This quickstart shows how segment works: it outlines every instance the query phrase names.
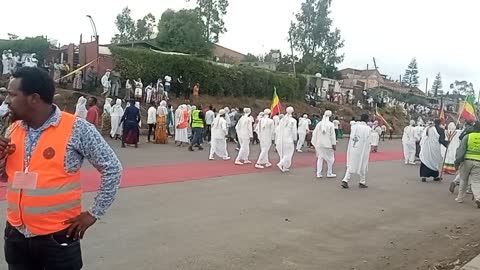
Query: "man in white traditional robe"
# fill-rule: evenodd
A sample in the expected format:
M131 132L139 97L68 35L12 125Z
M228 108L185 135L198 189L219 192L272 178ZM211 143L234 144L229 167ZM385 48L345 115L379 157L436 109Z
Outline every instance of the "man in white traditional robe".
M404 130L402 138L403 151L404 151L405 164L415 165L416 139L417 135L417 131L414 125L415 125L415 121L411 119L410 124L410 125L405 127Z
M297 121L292 115L294 111L293 107L288 107L286 110L286 114L282 117L276 130L276 149L279 155L280 161L276 166L283 172L289 172L292 162L293 155L295 151L295 142L297 138Z
M378 147L380 139L380 136L382 132L381 128L378 124L378 121L375 121L373 124L371 132L371 150L373 153L377 153L378 151Z
M423 134L422 139L420 143L421 148L420 153L421 166L420 169L420 177L422 178L422 182L426 182L426 178L433 177L435 181L440 181L442 180L439 176L440 169L443 164L443 158L441 154L441 145L448 146L448 142L445 138L445 133L444 129L440 125L441 123L439 119L435 119L434 125L430 125Z
M239 119L235 128L239 143L240 147L235 163L237 165L251 164L252 163L249 159L250 149L249 150L250 141L253 137L253 123L252 118L250 118L251 108L244 108L243 112L243 116Z
M215 154L224 160L230 160L227 150L227 142L226 142L228 134L228 129L227 124L225 118L225 109L220 109L218 114L214 120L211 127L211 136L210 151L209 160L214 160L214 156Z
M344 189L348 189L349 187L348 183L353 173L360 176L359 188L369 188L366 184L366 176L368 169L369 155L370 157L371 128L366 124L369 118L368 114L363 114L360 121L355 124L352 128L349 141L347 152L347 167L344 179L342 181L342 185L341 185Z
M303 152L302 149L304 145L306 136L309 131L310 133L310 128L309 128L311 124L311 120L309 119L307 114L304 114L302 118L299 119L298 128L298 141L296 149L299 153Z
M335 131L333 123L329 119L332 115L331 111L328 110L324 113L322 121L318 123L313 132L312 137L312 144L315 148L317 157L317 172L316 174L317 178L322 178L322 172L324 160L327 164L327 178L335 178L336 176L333 172L333 166L335 159L334 153L336 150L336 140Z
M264 117L258 121L257 130L258 136L260 143L260 149L261 149L259 157L255 166L256 168L261 169L268 168L272 166L269 160L269 151L271 147L272 143L272 138L274 135L274 131L275 127L274 122L270 117L271 111L270 109L264 109Z

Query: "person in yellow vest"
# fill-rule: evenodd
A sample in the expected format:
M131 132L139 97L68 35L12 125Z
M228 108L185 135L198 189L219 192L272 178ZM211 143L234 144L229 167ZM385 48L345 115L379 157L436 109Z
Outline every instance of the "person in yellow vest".
M94 126L83 119L61 111L53 102L55 89L53 80L41 69L29 67L17 70L10 82L6 102L9 107L13 122L4 135L0 136L0 169L1 181L8 182L6 191L7 221L4 235L5 243L4 248L6 261L10 270L59 269L79 270L83 266L80 243L87 229L103 216L113 202L120 183L122 167L114 152ZM99 190L92 207L86 211L82 211L80 171L85 158L101 173L101 182Z
M203 136L205 123L204 116L201 106L198 106L192 113L191 119L192 137L193 137L190 145L189 148L190 151L194 151L193 147L198 147L199 150L203 150L202 144L203 142Z
M459 191L456 201L460 203L463 203L467 190L469 181L470 182L472 191L477 207L480 208L480 122L476 122L473 127L473 131L464 137L461 142L456 154L455 166L459 171L460 184Z

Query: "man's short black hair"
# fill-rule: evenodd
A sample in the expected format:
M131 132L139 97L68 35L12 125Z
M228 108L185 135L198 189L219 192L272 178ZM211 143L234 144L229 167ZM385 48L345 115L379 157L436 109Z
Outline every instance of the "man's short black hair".
M99 103L98 102L97 98L92 96L92 97L89 98L94 101L95 104Z
M441 120L437 118L437 119L434 120L434 124L436 125L440 125L441 124Z
M361 117L361 121L366 122L370 121L369 120L369 115L367 114L362 114Z
M43 101L48 104L52 104L55 92L55 87L54 82L47 72L39 68L33 67L22 67L14 72L12 75L14 79L21 79L20 85L20 89L24 95L29 95L38 94Z

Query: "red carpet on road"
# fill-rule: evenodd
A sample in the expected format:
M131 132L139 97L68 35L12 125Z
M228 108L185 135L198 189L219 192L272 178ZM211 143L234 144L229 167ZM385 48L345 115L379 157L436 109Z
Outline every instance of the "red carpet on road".
M164 165L153 165L141 167L125 167L121 185L122 188L170 183L189 181L237 175L274 171L278 171L276 165L268 169L260 170L255 168L254 164L241 166L235 165L232 160L228 161L217 160L213 161L205 161ZM98 172L91 169L82 171L81 179L84 192L88 192L97 191L99 184L100 176ZM316 163L315 155L308 153L299 154L295 153L293 160L294 164L291 169L299 168L312 167L313 171ZM397 160L403 160L403 152L380 152L370 154L370 162ZM336 159L335 163L343 166L346 162L346 153L336 154ZM0 200L5 200L5 184L0 187ZM276 157L276 155L271 156Z

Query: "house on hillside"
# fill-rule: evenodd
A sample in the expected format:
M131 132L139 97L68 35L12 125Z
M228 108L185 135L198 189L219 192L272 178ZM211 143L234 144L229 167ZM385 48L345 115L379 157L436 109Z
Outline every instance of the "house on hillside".
M341 84L342 88L350 90L358 89L365 90L377 87L384 83L386 79L386 75L382 75L377 69L369 70L371 69L362 70L350 68L346 68L339 71L342 77Z
M222 46L214 43L212 51L212 56L214 57L214 61L224 63L232 64L236 64L242 62L246 57L246 55L228 48Z

